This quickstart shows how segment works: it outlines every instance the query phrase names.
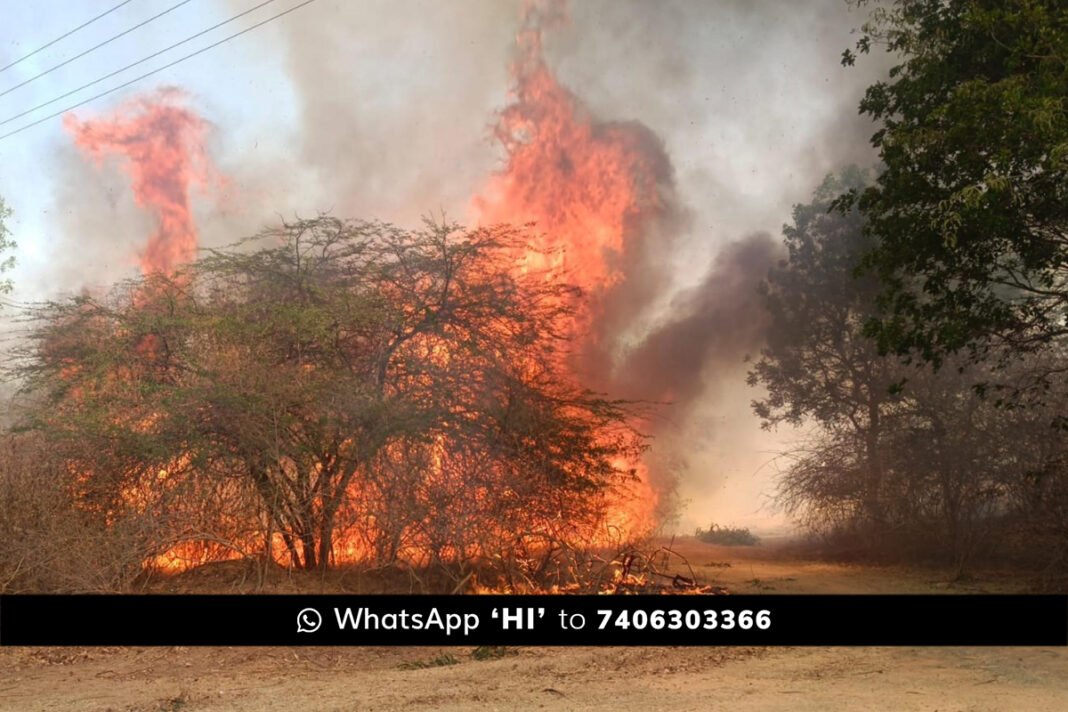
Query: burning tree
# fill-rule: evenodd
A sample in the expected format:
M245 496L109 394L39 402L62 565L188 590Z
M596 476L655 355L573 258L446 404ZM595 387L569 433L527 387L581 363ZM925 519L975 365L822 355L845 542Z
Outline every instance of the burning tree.
M221 546L311 569L342 561L407 562L463 568L478 561L519 562L531 576L550 565L557 550L604 536L606 504L635 476L632 466L644 447L628 404L599 397L576 384L563 366L578 290L538 272L517 273L513 264L529 242L523 231L504 226L471 230L428 222L421 231L322 217L279 226L256 237L269 245L252 251L246 245L215 252L171 276L158 274L123 285L104 299L82 297L46 305L37 312L34 338L20 369L32 397L26 423L44 432L68 465L81 506L110 521L125 511L151 512L161 526L152 553L164 565L179 557L201 561L224 554Z

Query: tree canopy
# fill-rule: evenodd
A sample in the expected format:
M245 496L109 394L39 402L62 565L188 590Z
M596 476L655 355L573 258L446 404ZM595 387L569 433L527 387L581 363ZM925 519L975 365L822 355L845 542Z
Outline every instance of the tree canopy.
M767 395L752 405L766 428L782 422L798 425L810 418L856 451L856 467L840 468L857 474L856 494L867 516L881 518L882 456L880 452L883 413L893 379L897 377L892 361L880 358L875 344L862 333L863 324L872 314L879 283L871 278L855 279L853 273L870 242L863 237L863 222L857 209L844 214L829 211L833 199L844 191L863 188L866 176L854 168L839 177L828 177L816 192L811 203L794 207L794 223L783 228L789 258L781 265L772 269L763 289L772 322L768 332L768 342L749 375L749 384L764 386Z
M1058 0L899 0L876 9L857 47L862 54L880 45L900 59L887 78L868 88L860 109L882 125L872 139L884 166L875 184L848 197L846 203L858 200L869 233L880 239L864 263L882 282L881 313L868 330L879 338L881 346L937 363L948 354L966 349L975 357L1040 350L1068 334L1068 8ZM843 62L852 63L857 57L847 50Z
M788 259L771 269L763 290L771 319L767 344L748 375L750 384L765 389L753 408L768 428L784 422L805 428L795 449L786 454L777 500L786 510L819 532L843 532L870 552L919 551L962 565L978 552L991 550L998 526L1006 521L1021 522L1051 539L1054 560L1063 553L1064 444L1061 438L1050 438L1049 420L1066 402L1064 387L1046 392L1046 403L1028 408L999 408L996 399L982 397L971 385L992 376L988 368L949 357L951 367L935 371L904 363L896 354L883 354L864 332L866 323L876 315L881 286L873 273L857 274L857 266L869 251L880 247L856 207L846 211L829 210L835 196L846 190L862 190L870 177L855 169L825 180L810 203L795 207L793 223L784 228ZM1029 369L1049 366L1049 355L1002 370L998 377L1008 380L1025 377Z

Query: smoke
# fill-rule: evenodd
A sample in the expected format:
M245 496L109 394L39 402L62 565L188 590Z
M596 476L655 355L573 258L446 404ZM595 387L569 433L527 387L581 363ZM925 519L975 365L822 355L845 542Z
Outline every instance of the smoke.
M202 142L206 124L198 115L181 105L184 96L178 89L164 88L151 95L140 97L120 106L111 117L80 121L73 114L64 117L64 126L73 136L76 145L98 162L110 154L117 154L125 158L124 167L130 178L134 197L139 205L152 211L157 226L140 253L141 270L146 274L154 272L172 273L178 266L195 258L198 243L198 235L190 204L190 188L208 183L213 171Z
M511 102L499 113L494 133L508 158L476 203L485 221L533 222L541 232L531 260L538 267L554 268L586 289L588 300L580 322L578 367L584 381L612 392L650 400L686 401L703 393L702 375L712 367L735 366L746 352L759 347L766 321L757 289L778 249L768 234L756 234L722 249L699 284L676 294L657 318L649 313L670 288L672 275L663 257L676 251L678 240L692 228L690 211L678 199L673 166L660 137L649 127L637 121L603 120L593 115L583 101L559 81L543 55L543 38L548 29L562 26L566 18L559 3L528 4L512 67L515 82Z
M653 426L654 448L705 464L686 481L693 490L708 490L732 474L743 480L755 467L752 458L738 456L728 467L716 459L742 447L741 429L756 430L742 382L745 356L759 349L764 325L757 286L778 254L774 237L795 203L806 199L825 174L849 162L870 163L872 126L856 113L861 92L886 65L843 69L838 59L865 18L848 11L842 0L729 0L713 3L679 0L588 0L570 5L566 17L555 2L526 17L519 1L321 0L272 27L260 40L284 67L289 83L277 100L292 103L293 126L228 147L238 130L208 111L225 135L216 150L204 149L204 126L170 135L190 151L170 167L190 177L168 187L164 202L138 198L152 216L70 154L62 154L57 198L68 233L77 234L97 263L114 260L134 234L172 226L177 234L199 237L179 215L189 213L189 189L203 181L208 151L233 181L236 200L201 227L200 242L234 241L274 213L331 211L335 214L413 224L421 215L441 210L463 221L534 218L545 235L594 234L594 244L571 240L572 263L560 267L588 283L591 315L575 366L593 387L618 395L673 403ZM96 156L120 153L137 189L138 143L125 122L144 111L135 103L120 110L112 128L87 140ZM176 249L145 249L143 259L173 265L188 256L188 240L155 239ZM549 89L572 123L541 113L521 91ZM534 156L523 132L552 125L565 131ZM565 184L583 193L566 216L551 211L559 196L546 188ZM622 175L633 191L619 203L597 192ZM527 157L549 172L521 180L514 167ZM588 229L606 219L611 228L604 236Z
M781 245L766 233L758 233L728 245L721 250L701 283L678 294L672 299L665 318L627 354L616 378L619 389L627 390L630 397L646 399L666 399L682 409L704 394L709 378L715 378L723 370L735 371L743 358L761 347L768 324L768 316L758 289L770 267L781 254Z
M648 227L632 237L633 275L613 293L605 326L620 336L603 389L630 397L668 402L648 428L655 437L649 462L654 481L666 492L678 483L678 497L690 500L690 524L708 525L706 517L767 521L770 514L758 511L774 476L767 463L790 435L761 433L748 405L754 395L744 384L745 358L761 349L767 322L757 287L781 253L776 235L794 203L806 201L826 174L852 163L867 165L875 160L869 139L876 129L856 108L865 87L884 72L891 58L868 59L860 68L842 68L840 52L855 41L851 31L865 20L838 1L801 3L766 0L708 3L669 0L657 3L592 1L572 4L571 23L546 35L545 52L561 81L580 96L592 114L637 120L654 130L672 164L674 218Z
M806 199L827 173L849 163L868 164L875 158L869 140L876 128L856 110L863 89L884 72L889 58L867 56L856 68L841 67L840 54L857 40L853 31L867 19L864 13L849 8L844 0L725 0L715 3L674 0L652 3L639 0L589 0L571 5L571 23L547 36L545 50L561 81L578 93L596 115L639 120L659 133L674 164L681 201L694 211L696 227L675 261L690 280L700 279L701 263L686 265L694 253L760 229L777 234L792 205Z
M312 199L301 210L327 209L339 214L413 224L424 214L441 210L462 219L471 195L494 166L495 154L488 140L488 125L508 83L508 54L517 30L516 8L508 3L459 0L453 2L320 0L306 12L296 13L281 26L285 66L296 95L300 130L291 149L292 161L310 169Z
M743 381L746 357L762 348L769 319L758 288L773 263L782 257L782 245L766 233L757 233L723 246L699 284L676 293L651 327L614 363L601 387L617 396L660 403L646 427L655 440L646 461L651 485L659 492L661 516L676 514L686 487L707 490L709 483L722 481L726 473L697 464L715 452L721 459L724 451L742 448L740 441L727 439L722 420L744 421L748 413L748 394L733 387ZM750 453L760 451L749 442ZM750 460L744 467L754 467Z
M735 375L745 353L760 348L766 319L757 289L778 251L774 240L764 233L725 246L697 285L676 293L667 256L674 255L693 226L691 211L679 200L673 164L663 141L653 129L639 122L601 119L582 99L560 82L544 55L544 34L565 20L558 3L528 5L512 65L514 83L509 104L499 113L494 133L507 158L476 203L483 221L533 222L540 231L523 266L556 273L584 288L587 298L574 323L577 340L573 368L584 384L614 395L656 401L674 401L672 416L651 421L648 426L663 443L678 437L680 416L689 414L691 404L707 397L711 386L729 374ZM639 470L648 489L643 500L668 505L678 467L686 465L686 455L667 457L659 451ZM659 312L655 307L675 292Z

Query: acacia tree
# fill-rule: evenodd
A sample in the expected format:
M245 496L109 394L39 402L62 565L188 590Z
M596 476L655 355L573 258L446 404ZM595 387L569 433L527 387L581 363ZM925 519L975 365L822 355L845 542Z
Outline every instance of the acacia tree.
M280 536L290 561L307 568L328 566L341 548L350 557L425 555L432 563L477 555L459 528L440 526L458 511L449 502L466 504L468 530L499 541L506 531L547 536L557 519L588 523L596 517L601 494L629 475L624 465L642 449L641 437L629 429L627 405L598 398L569 381L562 367L568 317L576 291L536 274L515 274L514 261L525 235L507 226L474 230L429 223L420 231L324 217L281 226L258 236L274 246L213 252L181 274L131 284L104 302L82 297L45 308L22 372L42 406L31 413L31 423L60 442L87 489L112 508L148 501L222 540L245 542L257 525L259 546L270 547L273 532Z

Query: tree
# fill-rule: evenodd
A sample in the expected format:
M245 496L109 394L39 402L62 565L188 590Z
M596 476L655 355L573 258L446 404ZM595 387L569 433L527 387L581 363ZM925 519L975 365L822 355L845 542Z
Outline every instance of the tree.
M515 274L515 255L525 242L523 232L506 227L471 230L429 223L420 231L406 231L387 225L322 217L284 225L257 236L269 246L216 251L179 274L129 283L103 300L82 297L45 306L21 372L37 400L27 424L45 432L77 473L83 503L106 519L127 508L154 508L172 533L160 542L183 538L223 543L244 553L259 551L271 558L276 537L284 559L305 568L325 568L339 558L391 562L401 557L429 564L454 564L520 550L531 541L560 541L596 524L606 492L630 476L626 464L642 450L642 439L629 428L628 406L587 393L565 375L563 354L575 290L536 274Z
M2 197L0 197L0 276L12 268L15 260L14 256L10 255L5 258L3 256L6 251L12 250L17 246L11 238L10 232L6 225L5 220L11 216L12 212L5 203ZM0 294L10 293L12 286L10 279L4 279L0 278Z
M993 3L980 0L898 0L876 11L857 47L863 53L880 43L901 59L886 79L870 86L859 108L882 125L872 139L884 165L875 185L853 192L842 204L859 203L869 234L880 237L864 264L884 284L880 304L885 313L869 327L884 348L938 363L947 355L966 348L972 358L1040 351L1067 335L1068 277L1068 7L1058 0L1015 0ZM847 50L843 63L851 64L856 56Z
M1036 523L1040 509L1018 509L1014 503L1033 498L1039 475L1063 458L1064 445L1039 424L1066 401L1063 392L1047 392L1048 406L1006 409L975 391L973 383L993 376L989 371L954 358L946 362L954 367L935 371L905 364L894 354L881 354L875 342L865 336L865 324L876 315L881 286L873 273L856 274L864 255L878 246L878 239L864 229L863 217L856 208L843 212L829 209L835 197L846 190L862 190L867 177L855 169L825 181L810 204L795 207L793 224L783 229L789 258L771 270L763 290L771 318L767 344L749 375L749 384L763 386L767 394L753 405L767 428L783 422L810 426L780 480L778 499L785 509L819 531L842 530L865 535L861 542L869 552L945 557L959 567L989 544L1000 519L1012 515ZM1033 361L999 374L1004 379L1024 378L1037 364Z
M855 464L858 505L870 519L882 519L883 437L884 412L891 404L891 386L900 376L895 361L881 358L874 343L862 334L863 323L871 317L880 285L870 276L854 279L854 271L870 242L864 235L862 219L855 208L847 213L828 212L833 200L844 191L860 189L865 183L865 175L853 168L839 177L828 177L816 192L812 203L794 207L794 224L783 228L789 259L771 271L763 289L772 321L767 343L748 377L750 385L763 385L767 395L752 405L767 429L783 421L797 426L809 418L846 441L860 454Z

